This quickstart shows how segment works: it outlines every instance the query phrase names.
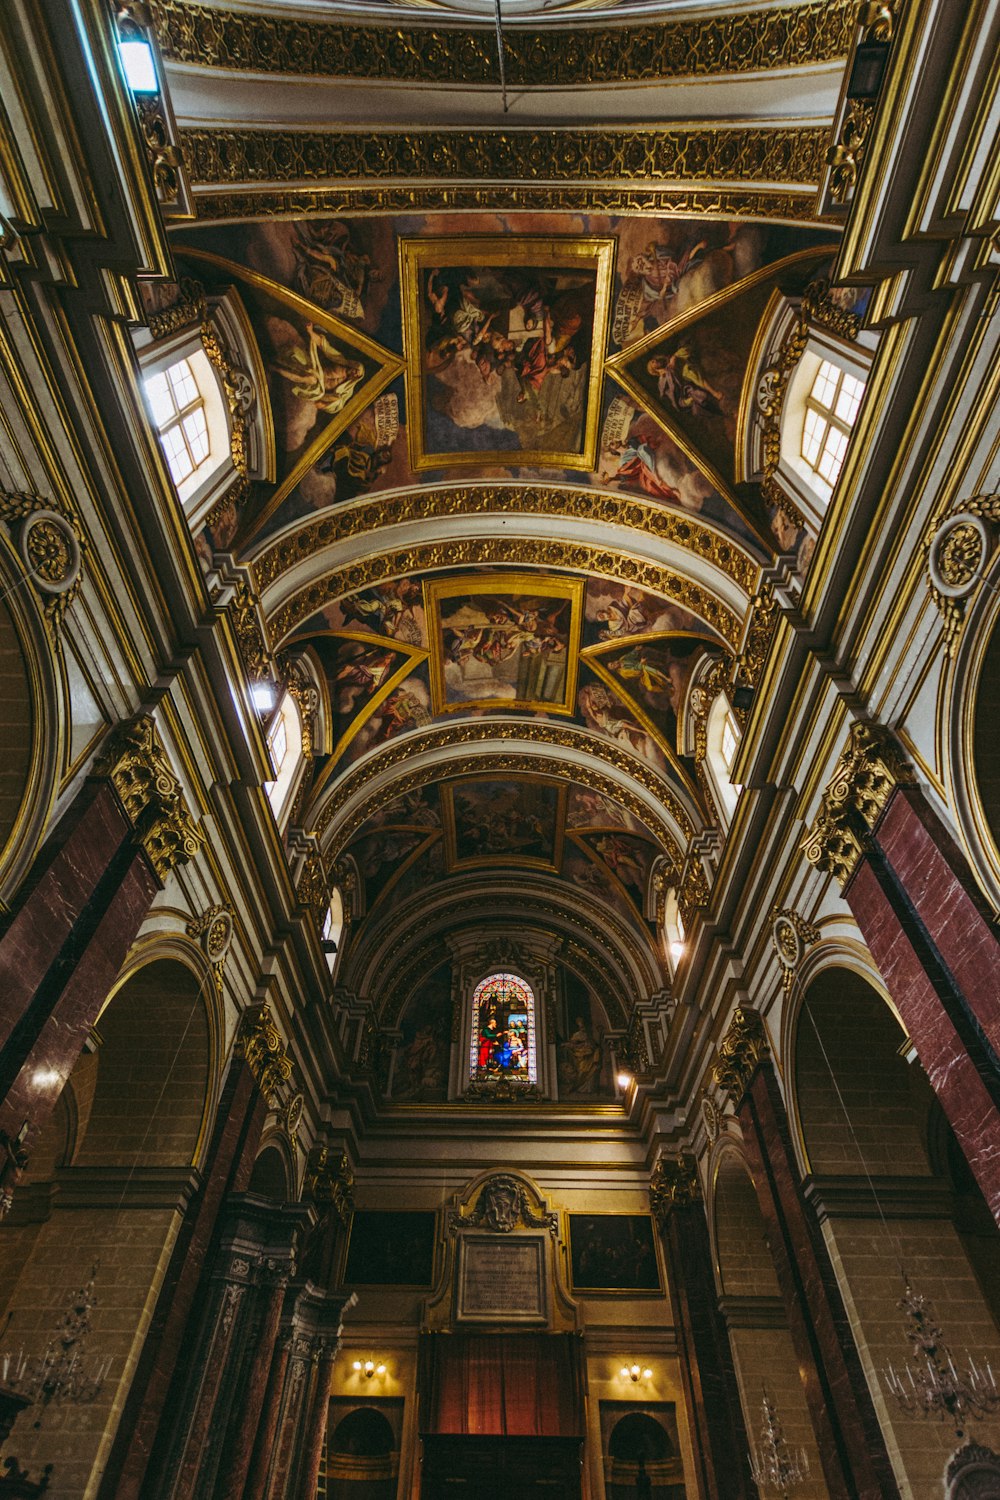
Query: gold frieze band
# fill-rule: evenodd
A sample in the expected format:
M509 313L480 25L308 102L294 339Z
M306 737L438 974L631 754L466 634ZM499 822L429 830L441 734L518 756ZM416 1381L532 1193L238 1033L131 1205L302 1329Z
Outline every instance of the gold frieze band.
M831 63L846 58L853 39L856 7L852 0L816 0L806 4L627 27L504 28L505 71L508 87L560 87L734 75ZM428 84L497 85L498 76L495 34L490 30L372 27L234 11L177 0L159 0L151 7L161 52L170 61L211 68L273 74L369 79Z

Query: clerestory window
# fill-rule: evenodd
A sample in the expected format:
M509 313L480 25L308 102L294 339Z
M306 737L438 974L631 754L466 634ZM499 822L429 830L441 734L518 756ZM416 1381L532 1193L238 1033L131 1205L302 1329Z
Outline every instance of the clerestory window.
M836 483L844 463L850 436L865 389L865 382L825 358L820 364L806 399L800 452L806 464L832 488Z
M179 489L210 457L211 446L204 398L188 358L182 358L163 370L146 377L145 388L153 418L172 479Z
M524 980L510 973L495 973L482 981L474 992L470 1060L470 1076L474 1081L502 1077L527 1083L537 1082L535 1003L532 989Z

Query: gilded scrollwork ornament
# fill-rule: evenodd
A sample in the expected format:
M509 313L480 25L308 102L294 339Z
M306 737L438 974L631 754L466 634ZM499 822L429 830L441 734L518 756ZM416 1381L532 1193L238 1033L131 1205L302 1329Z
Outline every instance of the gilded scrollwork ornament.
M250 1008L244 1013L236 1045L237 1055L244 1058L269 1106L275 1108L278 1102L279 1092L292 1077L292 1062L267 1002Z
M738 1006L734 1012L732 1020L720 1043L712 1076L714 1083L728 1095L734 1108L738 1108L757 1068L770 1057L771 1053L764 1022L760 1013L750 1006Z
M464 1214L457 1208L449 1213L448 1227L451 1234L471 1228L483 1228L497 1234L508 1234L520 1228L541 1228L547 1230L554 1238L558 1237L558 1214L548 1211L543 1201L537 1210L532 1207L526 1188L518 1178L508 1174L497 1173L490 1176L481 1187L474 1207Z
M260 680L270 675L273 659L257 597L245 578L240 578L236 584L230 608L230 613L236 637L247 673L251 680Z
M792 909L774 908L771 919L771 933L772 945L782 971L782 984L786 995L790 992L796 972L808 947L819 941L821 935L819 929Z
M829 167L829 194L834 203L842 207L848 206L854 196L875 113L875 105L858 99L848 101L837 141L828 150L826 160Z
M952 659L957 651L968 602L980 584L995 543L995 529L1000 520L1000 493L989 493L962 500L951 510L935 518L929 526L925 539L928 588L943 621L945 653Z
M329 909L331 885L321 857L314 849L304 859L296 890L298 904L310 911L321 933Z
M649 1198L652 1215L658 1224L662 1226L672 1211L700 1201L702 1194L697 1164L693 1156L682 1153L675 1157L661 1156L657 1161L650 1179Z
M222 992L225 962L231 947L234 935L234 912L228 904L223 903L209 907L200 915L188 921L185 928L188 936L199 939L203 950L212 968L218 992Z
M10 528L28 577L41 597L42 608L48 630L54 635L61 625L66 611L78 593L81 582L85 543L78 518L67 508L54 501L30 493L0 491L0 517Z
M109 779L158 878L163 882L174 865L192 860L203 846L204 836L194 823L186 804L180 782L172 770L154 720L147 714L119 724L111 733L92 770L92 775Z

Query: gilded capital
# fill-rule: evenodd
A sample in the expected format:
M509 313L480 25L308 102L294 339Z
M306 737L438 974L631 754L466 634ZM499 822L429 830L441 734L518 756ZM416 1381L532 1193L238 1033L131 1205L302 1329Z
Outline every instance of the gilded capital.
M272 1108L276 1104L279 1087L291 1079L292 1064L267 1003L247 1011L244 1015L236 1046L237 1055L244 1058L268 1103Z
M649 1195L651 1211L657 1222L662 1224L674 1208L687 1206L701 1199L701 1185L694 1156L681 1154L674 1158L662 1157L657 1161L650 1180Z
M736 1009L729 1027L720 1043L713 1075L714 1081L729 1095L734 1107L738 1108L753 1075L759 1065L770 1057L770 1047L762 1016L754 1008L741 1006Z
M850 730L848 741L822 799L816 820L800 847L806 858L819 869L834 875L842 886L848 881L862 856L870 846L870 836L896 788L914 783L913 772L892 737L881 727L856 722Z
M346 1152L341 1152L339 1156L325 1146L318 1146L311 1153L306 1167L302 1196L324 1206L331 1206L342 1224L346 1225L353 1209L353 1194L354 1176Z
M93 774L110 780L130 822L159 879L163 882L173 866L193 859L204 843L204 836L196 826L186 805L180 783L171 767L153 719L145 714L116 726L95 764Z

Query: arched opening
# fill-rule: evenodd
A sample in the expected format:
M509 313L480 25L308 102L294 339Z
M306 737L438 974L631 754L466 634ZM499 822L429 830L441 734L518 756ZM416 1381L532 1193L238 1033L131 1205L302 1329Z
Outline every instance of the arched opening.
M260 1153L255 1161L248 1186L248 1191L284 1203L291 1197L286 1159L276 1144L268 1144Z
M933 1171L928 1139L941 1136L931 1089L887 1003L861 974L839 967L824 970L809 983L797 1023L794 1076L799 1121L810 1174L805 1189L823 1224L871 1393L901 1485L914 1495L940 1493L941 1475L956 1438L952 1426L908 1416L885 1390L883 1372L890 1363L902 1371L911 1355L905 1312L896 1309L908 1275L915 1292L928 1299L957 1365L964 1362L966 1349L983 1361L1000 1361L1000 1334L963 1240L949 1183Z
M795 1492L805 1500L824 1500L827 1494L794 1347L754 1185L741 1155L733 1149L723 1151L716 1170L713 1220L720 1289L720 1306L728 1326L751 1453L756 1453L760 1439L762 1400L765 1388L778 1407L786 1439L792 1449L805 1449L809 1464L809 1479Z
M113 1432L146 1330L143 1309L153 1307L193 1182L210 1086L211 1034L203 981L185 963L166 957L142 966L113 994L76 1065L32 1157L29 1172L0 1231L2 1316L11 1315L4 1348L40 1356L74 1295L96 1267L91 1328L80 1361L88 1369L110 1361L102 1386L91 1404L48 1407L37 1431L31 1426L40 1408L28 1409L15 1428L16 1451L22 1464L54 1463L53 1494L60 1497L83 1493L104 1434Z
M328 1439L327 1452L327 1495L333 1500L393 1500L397 1484L398 1458L392 1426L383 1413L373 1407L362 1407L353 1411L339 1421Z
M266 741L274 778L264 785L277 825L281 828L291 807L303 763L302 746L302 724L299 708L291 692L286 692L280 701L268 727Z
M741 734L739 723L726 695L721 692L715 699L709 711L706 727L706 746L705 763L719 809L727 823L732 820L742 788L733 781L733 769L739 749Z
M1000 622L994 626L983 657L976 687L974 710L972 718L972 745L973 779L993 845L994 863L1000 861L1000 759L996 754L996 727L1000 714Z
M609 1462L606 1473L607 1500L683 1500L685 1489L683 1483L678 1483L678 1457L674 1444L661 1422L647 1412L633 1411L620 1418L613 1427L608 1444Z

